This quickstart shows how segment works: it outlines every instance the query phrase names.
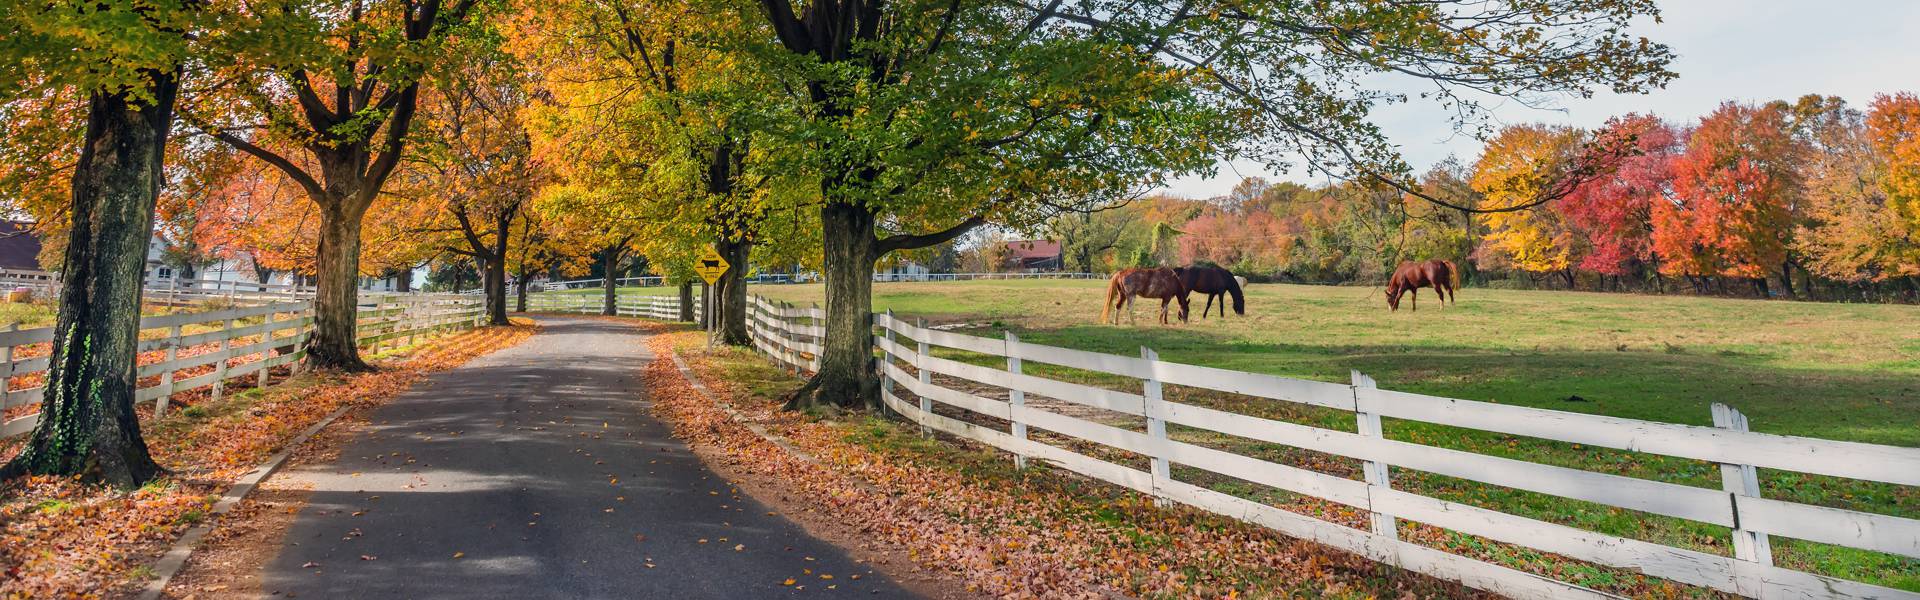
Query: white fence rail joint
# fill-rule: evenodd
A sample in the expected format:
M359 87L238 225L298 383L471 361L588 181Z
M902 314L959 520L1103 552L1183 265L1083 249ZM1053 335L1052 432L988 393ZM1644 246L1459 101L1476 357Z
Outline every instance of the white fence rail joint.
M1920 449L1753 433L1737 410L1714 406L1714 427L1697 427L1385 391L1358 371L1346 385L1166 362L1144 347L1139 358L1031 344L1010 333L1000 340L935 330L885 312L873 315L882 400L889 409L919 426L1006 450L1023 464L1032 459L1150 495L1161 503L1177 502L1353 552L1377 561L1504 595L1526 598L1614 597L1598 591L1400 539L1398 520L1413 522L1721 592L1761 598L1920 598L1920 594L1776 566L1768 548L1771 535L1920 559L1920 520L1761 498L1756 467L1912 486L1920 484ZM1394 489L1391 476L1396 467L1733 528L1733 557L1612 535ZM1389 439L1380 427L1383 417L1720 463L1723 488L1710 489L1545 464ZM817 368L820 309L796 309L752 297L749 318L756 347L776 362L799 372ZM1352 412L1358 433L1268 419L1167 400L1162 388L1169 384ZM1170 469L1175 464L1343 504L1369 513L1369 526L1359 529L1177 480ZM1168 438L1168 424L1362 461L1362 480L1349 479ZM1028 367L1035 362L1135 379L1139 394L1035 376ZM1029 427L1149 458L1147 471L1107 461L1029 436ZM1033 403L1036 397L1143 418L1146 433L1084 419ZM1005 358L1005 370L936 356L936 347ZM1005 401L946 386L934 375L1007 390ZM1007 420L1007 428L981 424Z

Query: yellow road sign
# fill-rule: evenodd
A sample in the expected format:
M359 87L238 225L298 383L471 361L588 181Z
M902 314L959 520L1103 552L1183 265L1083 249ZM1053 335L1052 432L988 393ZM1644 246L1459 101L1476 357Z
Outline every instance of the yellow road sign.
M712 285L730 268L730 264L716 251L710 246L704 246L702 255L695 262L694 269L707 284Z

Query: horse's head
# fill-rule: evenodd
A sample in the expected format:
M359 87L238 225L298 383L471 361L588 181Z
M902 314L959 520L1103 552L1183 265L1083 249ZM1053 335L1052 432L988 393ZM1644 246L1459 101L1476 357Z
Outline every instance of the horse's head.
M1387 303L1392 311L1397 311L1399 302L1401 295L1395 286L1390 286L1384 293L1387 299Z
M1189 321L1190 304L1189 295L1184 292L1176 296L1179 307L1178 316L1181 322L1185 323Z

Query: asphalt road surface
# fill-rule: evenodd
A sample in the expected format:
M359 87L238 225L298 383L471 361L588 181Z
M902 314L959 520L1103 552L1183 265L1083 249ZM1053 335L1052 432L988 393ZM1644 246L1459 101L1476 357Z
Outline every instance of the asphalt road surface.
M546 319L543 332L518 345L442 373L370 414L370 425L344 445L337 460L282 473L312 482L314 492L262 577L262 591L282 598L754 598L791 596L910 597L909 592L739 492L709 470L651 414L639 374L649 355L640 333L615 323L588 319Z

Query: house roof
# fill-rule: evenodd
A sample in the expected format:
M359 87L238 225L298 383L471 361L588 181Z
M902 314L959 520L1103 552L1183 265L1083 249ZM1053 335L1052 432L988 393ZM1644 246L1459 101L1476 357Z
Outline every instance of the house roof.
M0 268L12 270L42 270L37 257L42 249L41 243L37 236L28 229L31 223L22 221L0 220Z
M1011 255L1010 258L1024 259L1044 259L1058 257L1061 253L1061 246L1059 242L1051 240L1023 240L1007 242L1007 247Z

